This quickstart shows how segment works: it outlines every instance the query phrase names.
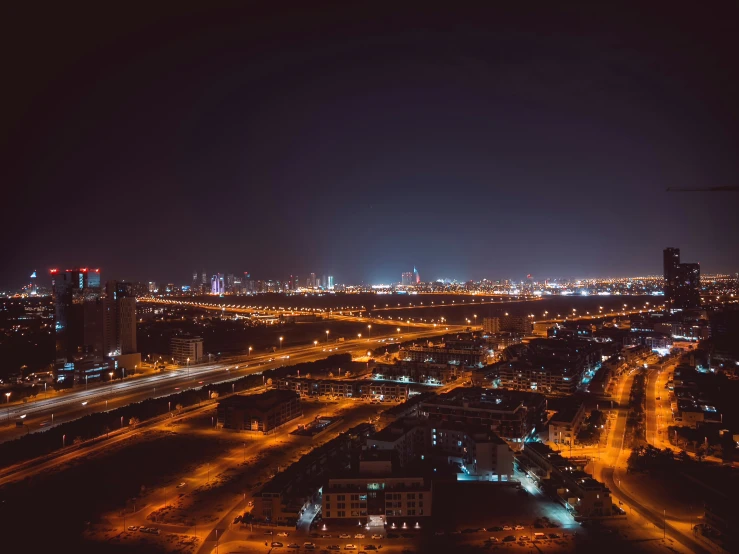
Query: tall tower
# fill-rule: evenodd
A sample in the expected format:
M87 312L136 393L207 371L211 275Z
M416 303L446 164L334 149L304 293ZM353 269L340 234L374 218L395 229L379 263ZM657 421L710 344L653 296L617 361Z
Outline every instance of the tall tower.
M667 305L669 305L674 302L675 290L677 285L678 271L680 264L680 252L679 248L673 248L669 247L664 249L663 254L664 286L664 293Z

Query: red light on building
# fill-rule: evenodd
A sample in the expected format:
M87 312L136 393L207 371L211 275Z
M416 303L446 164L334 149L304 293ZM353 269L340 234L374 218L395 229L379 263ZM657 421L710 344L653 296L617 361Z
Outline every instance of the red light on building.
M95 272L98 273L100 272L100 269L95 269Z
M59 270L56 268L49 270L50 274L57 274Z

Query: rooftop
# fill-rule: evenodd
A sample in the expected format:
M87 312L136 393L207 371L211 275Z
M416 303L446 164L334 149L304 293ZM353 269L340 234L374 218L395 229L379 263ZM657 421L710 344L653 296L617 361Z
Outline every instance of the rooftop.
M254 409L262 411L266 411L281 403L299 399L299 395L293 391L278 389L273 389L258 395L238 395L222 400L219 405L247 410L248 409Z
M545 399L544 395L523 391L517 391L497 389L487 389L480 387L459 387L448 392L426 400L422 404L431 405L462 406L473 408L486 409L497 411L514 411L523 406L531 406L543 403Z

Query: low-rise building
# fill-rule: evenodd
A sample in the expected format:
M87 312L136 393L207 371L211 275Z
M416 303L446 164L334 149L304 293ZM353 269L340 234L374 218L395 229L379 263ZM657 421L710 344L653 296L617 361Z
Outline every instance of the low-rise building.
M483 346L474 345L468 348L463 348L459 346L454 347L442 343L437 345L433 344L422 346L412 346L405 348L400 348L398 356L398 360L417 362L436 364L453 364L461 366L481 366L486 362L488 355L487 349Z
M391 453L378 451L364 451L356 471L347 471L344 475L328 478L323 488L322 503L323 520L327 522L358 521L374 526L393 525L419 528L432 514L432 483L421 476L404 475L402 471L392 469Z
M425 417L436 420L466 423L472 425L480 425L493 431L506 440L514 442L521 442L535 431L536 427L543 423L545 411L545 397L537 393L480 388L476 387L460 388L428 399L421 403L419 413Z
M175 362L182 365L198 363L203 359L203 340L201 337L185 335L172 337L170 341L171 354Z
M558 499L571 511L576 520L609 516L613 515L612 497L606 485L596 480L589 474L575 467L572 461L566 459L552 450L545 444L537 442L531 442L525 444L522 454L536 469L535 473L546 485L556 491Z
M284 377L276 380L276 386L280 389L294 391L304 397L331 397L352 398L390 402L397 401L405 401L408 397L410 390L409 384L405 383L367 379L315 379L303 377Z
M550 419L549 424L549 441L556 444L573 446L586 414L584 402L578 401L571 398L565 398L568 402L563 404Z
M373 371L373 374L376 379L393 380L434 385L442 384L452 382L456 380L461 376L463 369L458 364L403 361L399 361L394 364L378 364Z
M296 418L302 416L302 412L299 395L293 391L273 389L258 395L236 395L219 402L217 412L218 427L242 431L258 431L266 434L272 432L279 427Z
M350 429L328 442L304 455L296 462L279 472L254 495L254 507L251 514L259 521L294 523L309 503L319 501L319 490L327 475L344 471L351 466L352 453L358 452L365 439L374 429L371 424L364 423Z

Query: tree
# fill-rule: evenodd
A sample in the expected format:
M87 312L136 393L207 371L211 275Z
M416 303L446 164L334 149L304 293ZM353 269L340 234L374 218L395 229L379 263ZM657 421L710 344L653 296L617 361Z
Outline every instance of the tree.
M272 378L268 378L266 382L267 386L271 387L273 385L273 381Z
M706 451L704 446L702 445L697 448L696 453L696 457L699 462L700 462L704 459L706 455Z
M176 410L179 412L181 412L183 408L183 405L181 403L177 403L179 404L176 404Z
M135 428L138 423L140 423L140 421L138 417L131 417L129 421L129 425L131 425Z

